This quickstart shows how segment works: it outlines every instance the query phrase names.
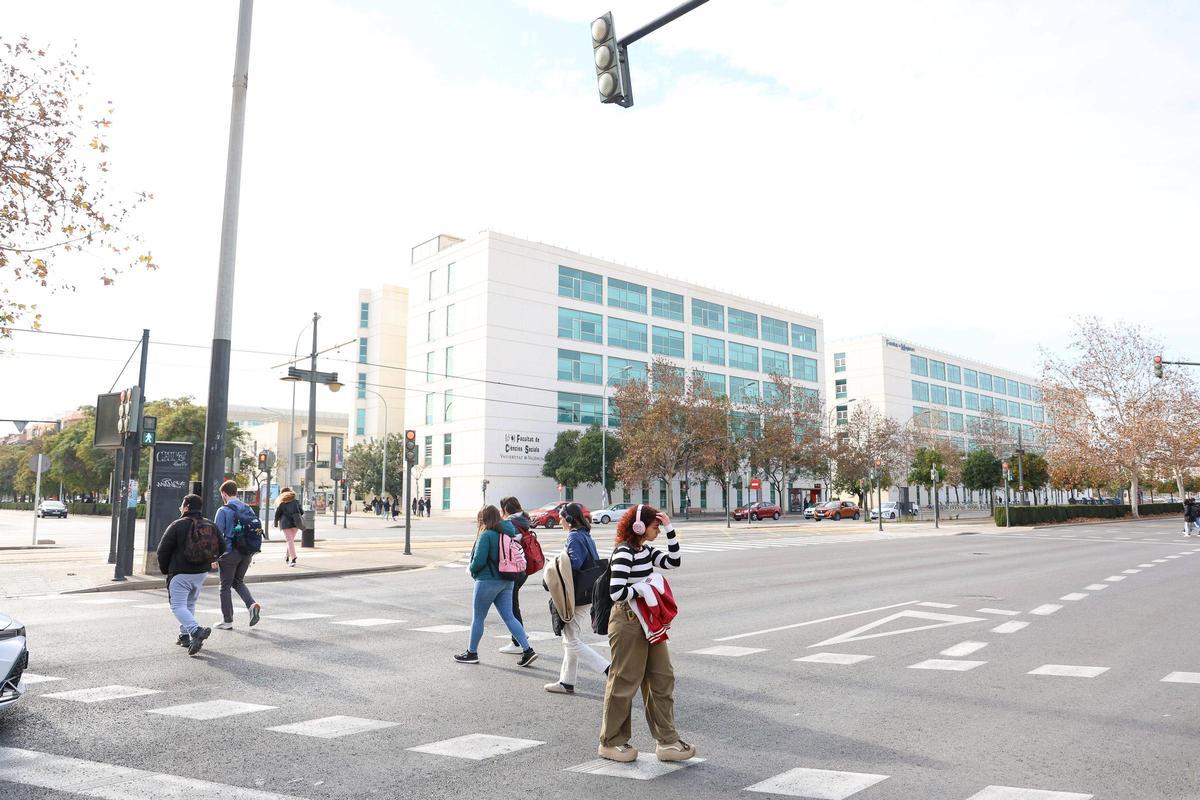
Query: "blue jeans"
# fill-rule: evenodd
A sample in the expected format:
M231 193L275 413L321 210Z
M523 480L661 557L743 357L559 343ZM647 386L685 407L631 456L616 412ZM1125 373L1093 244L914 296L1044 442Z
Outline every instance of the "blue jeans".
M172 577L168 586L169 604L172 611L180 624L180 634L185 635L190 635L200 628L194 615L196 602L208 573L197 573L195 574L178 574Z
M473 600L473 616L471 628L469 652L476 652L484 631L484 622L490 606L494 605L514 638L522 649L529 649L529 643L522 623L515 618L512 610L513 582L501 579L483 579L475 581Z

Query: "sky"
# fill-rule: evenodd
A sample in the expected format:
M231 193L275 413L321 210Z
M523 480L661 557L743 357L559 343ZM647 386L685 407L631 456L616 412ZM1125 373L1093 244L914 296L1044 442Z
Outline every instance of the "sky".
M588 30L592 17L611 9L621 34L676 6L676 0L588 4L577 0L258 0L254 12L238 249L230 403L287 407L292 393L278 378L312 312L319 312L322 348L354 337L357 289L399 281L413 245L440 233L465 236L490 228L820 315L827 339L881 331L1022 372L1037 373L1041 348L1063 348L1078 315L1147 326L1164 342L1167 358L1197 357L1194 302L1183 298L1196 271L1200 175L1200 4L1188 2L801 2L797 0L714 0L630 47L635 107L623 109L598 103ZM89 279L87 258L63 265L80 289L47 297L13 285L17 296L39 302L46 331L109 337L118 341L19 332L0 346L0 387L0 418L50 418L136 380L136 361L121 370L143 328L151 329L148 395L206 398L238 2L10 2L4 4L4 38L23 34L54 52L75 44L91 72L91 102L113 104L112 189L155 193L135 221L161 270L123 276L109 289ZM351 392L321 398L322 410L349 410ZM350 372L348 347L320 366Z

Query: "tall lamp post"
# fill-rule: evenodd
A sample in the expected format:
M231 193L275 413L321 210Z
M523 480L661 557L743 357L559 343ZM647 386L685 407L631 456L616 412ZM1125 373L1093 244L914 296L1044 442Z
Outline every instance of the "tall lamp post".
M292 396L290 426L290 435L288 453L288 483L294 483L294 456L296 389L297 381L292 383ZM293 365L298 361L298 350L300 339L313 323L310 321L301 330L298 334L295 341L293 351Z
M365 392L368 392L378 397L384 408L385 412L385 416L383 430L383 446L381 472L380 495L381 500L386 496L387 447L388 445L388 419L389 413L386 401L380 392L359 385L359 389ZM409 502L407 498L404 498L405 502Z
M607 490L607 472L606 449L608 410L607 392L613 378L619 377L634 366L628 365L616 373L616 375L606 377L602 392L601 426L602 438L602 467L601 472L602 498L606 504L612 502Z

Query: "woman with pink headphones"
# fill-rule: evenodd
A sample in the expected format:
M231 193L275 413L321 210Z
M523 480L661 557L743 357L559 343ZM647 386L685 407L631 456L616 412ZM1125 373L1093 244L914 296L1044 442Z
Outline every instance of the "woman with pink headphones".
M682 761L696 756L696 748L680 739L674 721L674 675L666 641L651 645L629 603L640 593L650 589L642 585L655 571L680 567L680 546L668 515L644 503L628 510L617 524L616 547L611 558L610 595L613 601L608 630L611 660L606 688L599 751L600 757L621 762L633 762L639 754L630 742L632 699L640 687L651 733L657 741L656 754L659 761ZM666 534L667 548L665 552L648 544L657 539L661 532Z

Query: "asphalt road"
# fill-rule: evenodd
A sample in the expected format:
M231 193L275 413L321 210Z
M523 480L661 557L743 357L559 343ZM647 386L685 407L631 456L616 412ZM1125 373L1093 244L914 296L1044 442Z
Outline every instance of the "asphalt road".
M471 584L459 564L371 577L323 579L252 587L268 615L258 627L215 632L200 655L191 659L173 644L175 626L160 591L21 599L6 608L29 625L33 674L56 679L34 684L18 706L0 719L0 798L217 798L232 800L566 796L705 798L776 796L880 800L1079 800L1086 797L1193 800L1199 796L1196 717L1200 702L1200 647L1193 632L1200 593L1200 539L1183 539L1172 520L1070 527L1017 535L982 526L974 535L798 537L761 528L756 534L683 533L683 568L669 575L681 608L669 642L677 675L677 721L704 761L661 774L610 765L611 775L594 773L602 696L600 677L581 673L575 697L549 696L541 686L556 677L562 647L553 639L534 642L543 657L529 670L494 650L504 643L498 620L491 619L479 667L454 664L449 657L465 648ZM522 592L529 630L548 631L545 592L532 585ZM110 686L143 693L85 703L68 693ZM176 707L224 700L213 719L189 719ZM652 754L653 744L636 709L633 743ZM305 723L330 717L354 717L337 730ZM200 607L217 607L210 587Z

